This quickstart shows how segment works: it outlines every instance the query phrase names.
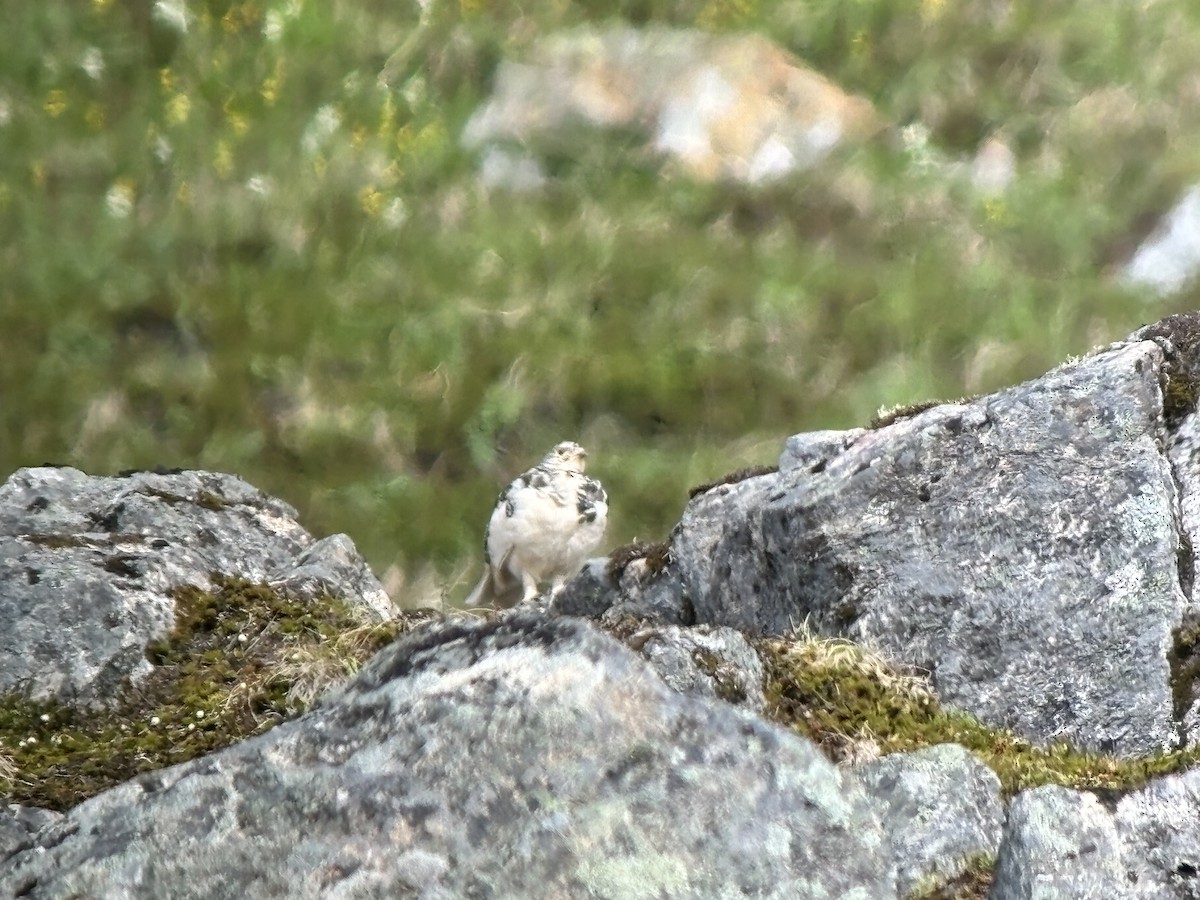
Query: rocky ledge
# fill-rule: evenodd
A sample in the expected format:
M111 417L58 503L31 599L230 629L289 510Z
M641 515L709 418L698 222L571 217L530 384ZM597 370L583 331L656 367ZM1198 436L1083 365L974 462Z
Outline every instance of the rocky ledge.
M345 535L315 540L285 505L231 476L199 472L134 473L106 479L59 467L19 470L0 489L0 790L0 895L36 897L1181 897L1200 896L1200 620L1193 598L1200 475L1200 315L1170 318L1026 384L985 397L899 409L861 429L788 438L777 469L748 471L697 489L667 542L627 547L589 565L550 605L486 616L396 611Z

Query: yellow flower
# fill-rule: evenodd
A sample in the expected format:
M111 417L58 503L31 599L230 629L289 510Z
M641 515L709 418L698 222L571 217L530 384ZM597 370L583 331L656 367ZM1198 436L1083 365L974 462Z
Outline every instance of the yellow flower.
M226 118L231 128L237 136L241 136L245 134L249 127L248 118L240 113L227 109L226 110Z
M946 7L946 0L921 0L920 9L922 19L927 22L931 22L940 18Z
M373 218L377 216L383 208L384 202L384 195L374 188L369 186L363 188L359 194L360 206L366 215Z
M1011 211L1008 205L1002 197L990 197L984 200L984 211L986 219L993 224L1002 225L1007 224L1012 221Z
M390 93L386 95L384 104L381 113L378 133L381 138L391 133L395 122L395 107Z
M265 79L260 90L260 94L267 105L272 106L277 100L284 76L284 69L283 60L281 59L276 61L272 74Z
M193 200L193 196L191 188L188 182L184 181L180 183L175 195L176 200L181 206L190 207Z
M408 152L414 141L413 130L411 124L406 124L397 130L395 142L398 150L404 153Z
M102 129L105 123L105 109L103 105L97 102L91 102L87 107L84 114L84 120L88 126L96 130Z
M233 169L233 153L228 141L224 139L218 141L214 156L214 168L218 175L224 178L229 176Z
M174 77L169 67L165 67L159 70L159 78L160 86L164 92L171 92L174 88Z
M182 124L188 120L190 113L190 98L185 94L180 93L174 95L168 103L166 111L167 117L167 121L171 124Z
M58 89L49 91L43 105L44 110L51 118L56 118L60 115L67 109L68 105L67 99L65 91Z
M367 130L364 126L359 126L354 129L351 138L352 146L356 149L361 149L366 142L367 134Z
M869 37L864 29L859 29L854 35L851 40L851 47L853 54L860 57L869 55L871 51L870 41Z
M417 135L415 143L422 149L426 149L443 143L445 139L445 129L443 124L438 121L433 121L423 127Z

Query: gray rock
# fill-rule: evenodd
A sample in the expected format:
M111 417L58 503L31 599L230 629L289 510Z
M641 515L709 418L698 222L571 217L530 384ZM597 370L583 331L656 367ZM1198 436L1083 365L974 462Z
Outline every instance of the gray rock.
M638 559L629 564L621 574L618 585L619 599L604 616L610 620L620 617L632 616L677 625L694 625L694 613L683 595L677 563L671 558L662 569L658 569L647 559Z
M644 619L667 624L689 625L694 623L694 616L682 593L677 566L672 559L662 568L651 566L645 558L632 559L614 576L611 558L598 558L590 561L577 576L568 582L558 596L552 599L549 609L556 614L588 616L612 624L627 618Z
M1200 769L1180 774L1159 778L1119 799L1110 813L1092 794L1056 787L1044 787L1022 793L1010 805L1008 823L998 862L992 900L1045 897L1154 900L1200 896Z
M429 625L381 651L356 678L305 716L219 753L137 779L81 804L0 869L0 895L175 898L192 897L740 897L883 898L894 896L894 877L876 810L856 782L844 778L810 743L736 708L673 693L633 653L579 620L515 614L493 623Z
M1018 795L1009 805L1007 826L997 862L990 900L1122 900L1135 897L1126 875L1121 841L1111 815L1093 795L1057 786L1044 786Z
M549 600L548 609L556 615L580 616L598 618L619 599L617 585L610 576L608 570L609 559L601 557L589 560L577 575L568 581L560 592Z
M7 625L0 637L0 691L21 691L33 697L91 706L112 700L126 678L138 679L151 669L145 658L145 645L168 634L174 623L173 588L183 585L210 586L213 572L260 582L278 579L305 592L320 587L373 609L381 617L392 613L382 588L346 538L317 542L296 522L294 509L233 476L205 472L137 473L122 477L92 477L72 468L19 469L0 488L0 617Z
M1180 566L1185 590L1190 597L1200 571L1200 560L1193 545L1200 539L1200 416L1197 412L1197 397L1200 393L1200 312L1169 317L1137 331L1132 338L1157 342L1164 352L1164 373L1167 379L1164 413L1167 429L1167 452L1179 489L1183 536L1191 536L1180 546Z
M726 624L744 631L782 633L804 619L820 631L864 641L931 672L942 700L1039 741L1064 739L1087 748L1133 755L1179 744L1169 678L1173 630L1187 605L1177 563L1181 539L1179 503L1162 421L1162 349L1149 340L1117 345L1017 387L967 403L938 406L862 435L817 471L802 466L709 491L690 502L670 547L697 621Z
M271 581L270 586L291 596L312 600L325 595L332 595L353 598L374 612L381 621L395 616L396 611L388 595L358 552L352 540L346 534L334 534L318 540L298 555L293 566Z
M931 881L944 882L965 871L972 859L982 854L995 854L1000 842L1004 820L999 779L991 769L959 744L944 744L913 752L887 755L854 770L869 795L882 803L884 829L888 834L893 859L897 867L897 889L902 896Z
M1126 847L1126 877L1137 897L1144 898L1200 897L1200 769L1158 779L1141 789L1120 799L1114 816L1117 829Z
M688 505L671 539L671 554L677 565L684 593L691 603L697 622L728 625L743 631L784 633L803 620L804 615L783 591L766 590L766 557L761 526L761 512L780 491L786 477L777 473L757 476L729 484L722 484L695 496Z
M13 804L0 805L0 866L10 857L19 851L33 847L36 833L44 828L61 820L62 815L53 811Z
M847 450L858 440L868 434L867 429L858 428L844 431L822 431L792 435L786 441L778 465L781 475L800 470L813 471L822 469L829 461Z
M741 633L726 627L699 626L692 628L673 626L648 626L635 633L626 642L651 663L655 670L668 686L681 693L713 699L720 699L760 713L766 707L763 689L764 669L757 653Z

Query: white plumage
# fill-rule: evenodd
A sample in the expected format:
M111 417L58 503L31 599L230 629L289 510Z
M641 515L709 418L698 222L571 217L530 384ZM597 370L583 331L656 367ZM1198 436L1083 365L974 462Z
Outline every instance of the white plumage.
M584 475L587 454L580 445L568 441L557 444L538 465L517 477L499 496L485 535L485 572L465 603L469 608L486 604L505 607L538 596L540 583L551 582L551 593L557 593L570 576L576 574L603 536L607 517L607 496L599 482Z

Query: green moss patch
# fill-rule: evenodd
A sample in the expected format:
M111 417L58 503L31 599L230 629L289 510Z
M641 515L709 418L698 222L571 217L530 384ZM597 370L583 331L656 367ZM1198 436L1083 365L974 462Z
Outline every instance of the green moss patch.
M1200 313L1193 312L1169 317L1144 330L1145 337L1163 339L1169 342L1170 349L1166 351L1161 377L1164 417L1169 425L1175 425L1186 416L1195 411L1200 393L1200 366L1197 362L1197 352L1200 348Z
M778 466L770 466L760 465L742 468L729 473L721 478L694 486L688 492L689 500L722 485L733 484L755 477L778 473Z
M138 774L193 759L265 731L305 710L326 688L347 677L380 648L430 616L419 611L385 623L368 621L364 612L339 599L323 598L310 602L286 597L270 588L234 579L218 579L212 592L186 586L176 591L176 624L170 635L146 648L153 673L126 688L112 710L83 711L55 702L39 702L13 695L0 698L0 794L10 801L62 811Z
M1149 779L1189 768L1200 761L1200 750L1175 751L1141 758L1121 759L1079 750L1064 742L1041 748L1007 730L987 727L972 716L943 707L922 674L898 670L852 642L800 636L796 639L763 638L754 642L764 664L768 717L809 737L836 762L846 762L872 755L914 750L942 743L959 743L976 754L999 775L1005 797L1044 784L1058 784L1078 789L1129 790L1145 784Z

